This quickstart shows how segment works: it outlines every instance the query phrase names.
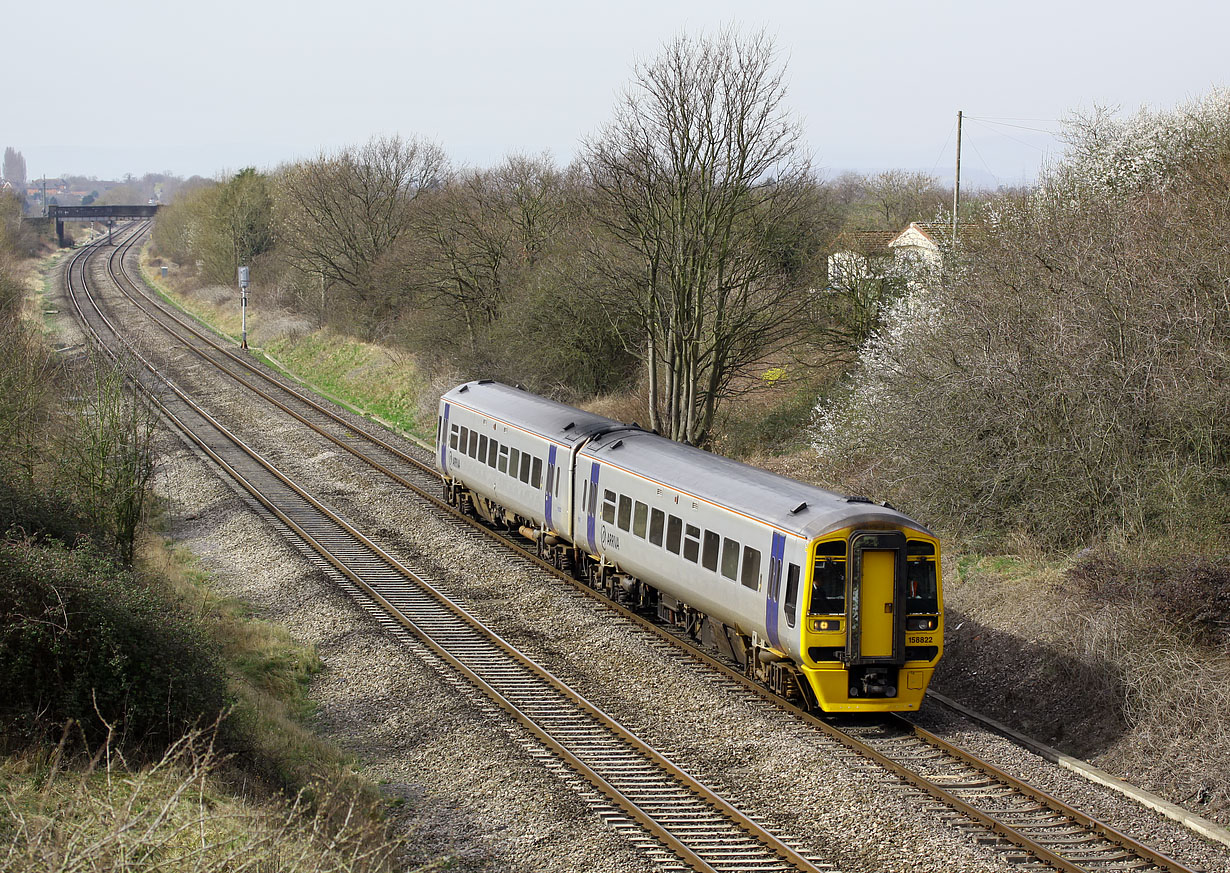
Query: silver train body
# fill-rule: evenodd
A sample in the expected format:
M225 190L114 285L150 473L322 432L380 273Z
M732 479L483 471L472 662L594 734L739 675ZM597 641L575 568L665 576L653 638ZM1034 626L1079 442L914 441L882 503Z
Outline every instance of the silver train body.
M631 606L652 610L723 652L781 694L811 708L834 712L917 710L942 650L943 621L938 542L924 527L894 509L807 485L504 385L484 380L460 385L440 398L436 459L449 499L457 506L533 539L540 555Z

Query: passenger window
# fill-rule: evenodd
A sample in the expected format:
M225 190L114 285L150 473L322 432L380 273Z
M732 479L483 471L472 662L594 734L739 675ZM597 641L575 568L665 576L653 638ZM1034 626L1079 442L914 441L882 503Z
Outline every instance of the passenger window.
M531 475L531 485L536 489L540 488L542 481L542 459L534 456Z
M563 472L561 467L556 467L554 490L555 497L560 497L561 488L562 472Z
M660 546L663 544L663 538L665 515L662 510L655 508L651 510L650 531L649 540L653 545Z
M671 514L668 519L666 547L670 553L679 554L683 523L681 519Z
M792 563L789 566L787 583L784 604L787 623L789 627L794 627L796 622L797 599L800 575L800 566Z
M520 451L514 447L510 448L508 471L508 475L515 479L518 475L521 455Z
M686 526L683 547L683 555L685 559L694 563L698 562L700 545L700 529L696 526L689 524Z
M733 581L738 580L740 544L732 539L725 538L723 548L721 568L722 575Z
M459 434L459 426L455 423L451 425L450 432L450 440L449 444L451 448L455 450L458 448Z
M756 549L747 546L743 551L743 556L741 576L741 584L753 590L758 590L759 584L759 573L761 562L761 553Z
M502 474L507 474L509 467L510 450L515 452L505 445L500 447L499 452L497 468L498 472Z
M817 556L813 570L813 577L809 615L845 614L845 591L846 561L821 556Z
M438 417L437 434L437 446L441 443L444 433L444 420L442 416Z
M485 462L487 454L488 438L485 434L479 436L477 458L480 462Z
M630 530L631 525L632 503L631 498L625 495L620 495L619 500L617 526L622 530L626 531Z
M467 453L472 458L477 457L478 436L479 437L478 432L471 430L469 435L469 439Z
M712 531L706 530L704 533L704 544L702 558L702 565L707 569L716 573L718 565L721 538L718 534Z
M526 452L522 452L520 462L520 481L528 484L530 481L531 463L533 459L531 455Z
M632 532L638 537L645 538L648 516L648 506L640 501L635 502L633 520Z
M588 514L592 516L596 514L597 499L598 491L597 486L587 482L587 485L590 489L588 507Z
M610 490L605 490L602 517L604 522L611 523L615 523L616 507L616 496L614 492Z
M488 465L493 468L497 466L497 458L500 447L497 441L493 438L489 440L487 460Z
M460 429L460 433L458 451L464 454L468 454L468 447L469 431L467 427L463 426Z

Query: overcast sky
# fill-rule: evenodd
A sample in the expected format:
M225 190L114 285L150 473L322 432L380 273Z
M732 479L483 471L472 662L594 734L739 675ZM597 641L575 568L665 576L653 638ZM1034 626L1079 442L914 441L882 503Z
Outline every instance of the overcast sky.
M0 144L22 150L30 178L70 173L108 178L155 171L212 176L251 165L266 168L391 133L434 138L457 164L490 166L511 152L549 152L563 164L606 122L637 61L654 57L665 41L682 32L716 34L723 26L770 32L787 67L790 107L802 121L815 163L830 175L844 170L919 169L952 181L956 111L964 110L963 182L986 185L1026 182L1063 148L1053 134L1065 116L1100 105L1167 108L1228 83L1230 3L1038 0L1029 3L758 0L628 0L604 3L510 0L401 0L209 0L13 1L1 15L8 85L0 93Z

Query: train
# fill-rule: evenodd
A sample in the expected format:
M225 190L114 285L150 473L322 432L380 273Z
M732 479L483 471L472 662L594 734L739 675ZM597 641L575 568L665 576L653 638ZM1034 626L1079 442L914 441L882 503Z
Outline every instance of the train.
M745 674L806 709L828 713L869 713L918 710L943 649L943 612L939 540L926 528L889 505L821 489L666 438L645 429L588 412L495 381L480 379L456 386L440 398L435 459L450 505L531 540L539 556L630 608L650 612L740 665Z

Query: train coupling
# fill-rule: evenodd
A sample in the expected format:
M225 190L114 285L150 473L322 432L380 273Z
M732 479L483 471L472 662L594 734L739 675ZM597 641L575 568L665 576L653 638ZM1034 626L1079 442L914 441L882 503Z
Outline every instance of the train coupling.
M861 672L861 676L851 669L849 694L850 698L893 698L897 696L897 688L895 684L896 669L887 667L865 667Z

